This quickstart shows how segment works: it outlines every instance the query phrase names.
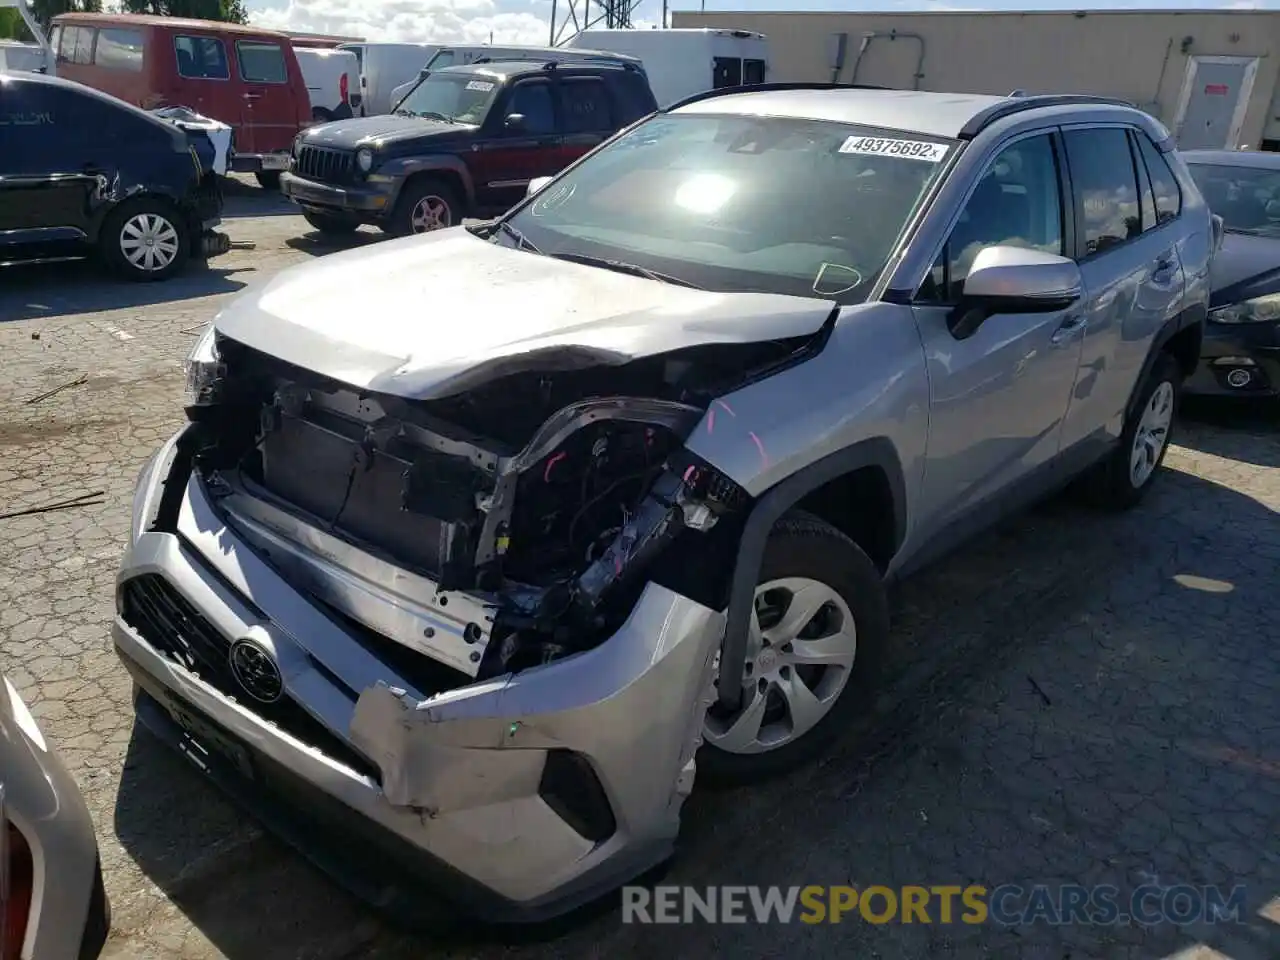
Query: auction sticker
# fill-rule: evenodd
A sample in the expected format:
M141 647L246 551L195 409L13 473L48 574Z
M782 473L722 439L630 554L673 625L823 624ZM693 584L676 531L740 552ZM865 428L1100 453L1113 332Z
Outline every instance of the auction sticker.
M949 149L949 145L922 141L861 136L851 136L844 141L838 150L839 153L898 157L937 163L944 159Z
M466 88L469 91L489 92L494 89L495 84L491 82L479 80L474 80L467 83Z

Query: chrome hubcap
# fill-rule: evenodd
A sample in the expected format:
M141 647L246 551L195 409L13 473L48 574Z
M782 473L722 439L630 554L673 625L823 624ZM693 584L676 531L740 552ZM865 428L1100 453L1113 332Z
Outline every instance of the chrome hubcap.
M410 220L413 233L422 233L445 228L451 226L451 211L447 203L441 197L429 195L420 199L413 209Z
M1173 413L1174 393L1172 384L1166 381L1159 384L1153 393L1143 413L1134 438L1130 463L1130 479L1133 488L1140 488L1150 479L1168 442Z
M119 240L120 248L125 258L134 268L147 272L161 271L172 264L179 251L179 238L175 227L163 216L151 212L134 216L123 225Z
M830 586L809 578L783 578L757 586L748 639L748 654L742 678L744 700L737 714L724 717L714 705L708 712L704 727L704 740L725 751L737 754L763 753L794 741L812 729L828 712L847 683L857 653L855 620L845 600Z

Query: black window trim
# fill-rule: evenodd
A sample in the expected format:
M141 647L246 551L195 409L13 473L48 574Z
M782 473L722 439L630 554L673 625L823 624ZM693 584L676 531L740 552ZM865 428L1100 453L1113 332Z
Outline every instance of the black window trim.
M1118 129L1126 134L1125 138L1133 168L1134 183L1138 193L1138 207L1141 212L1141 180L1136 162L1134 147L1128 133L1139 129L1135 124L1119 122L1101 122L1099 123L1078 123L1062 126L1063 160L1068 169L1070 164L1066 149L1066 135L1072 132L1111 129ZM1079 264L1089 263L1099 256L1113 252L1145 237L1148 231L1142 230L1135 236L1127 238L1102 250L1088 254L1083 248L1083 233L1077 235L1073 258ZM1082 198L1073 195L1073 211L1077 221L1083 221Z
M227 53L226 43L223 38L206 34L194 33L173 33L173 47L175 59L175 71L178 77L185 80L189 80L213 82L230 82L231 76L230 63ZM227 75L223 77L187 76L181 72L181 64L178 58L178 40L183 38L205 40L212 40L222 45L223 61L227 68Z
M284 46L272 39L236 38L234 43L237 65L237 74L240 80L245 83L260 84L281 86L289 84L289 75L287 59L284 53ZM284 77L280 80L251 79L245 76L243 60L241 56L241 45L246 43L264 46L274 46L280 53L282 64L284 68Z
M562 88L558 103L563 113L560 125L563 129L559 132L573 136L602 133L608 134L618 129L618 120L622 113L615 92L603 76L591 73L579 73L557 77L560 86L565 87L575 84L596 83L603 91L603 98L609 112L605 126L597 130L568 131L568 109L566 93Z
M962 197L948 218L942 241L937 244L925 270L911 295L910 303L921 306L946 307L956 306L954 302L922 299L921 292L931 275L939 257L945 254L954 231L977 187L1006 149L1021 141L1043 136L1049 138L1058 176L1060 219L1063 238L1062 255L1074 259L1073 254L1076 247L1076 212L1071 178L1060 127L1055 125L1016 133L1006 138L990 149L987 159L968 185ZM948 256L944 261L944 291L950 288L950 261Z
M1130 127L1131 146L1137 162L1141 164L1152 186L1152 197L1156 215L1155 229L1177 221L1182 217L1185 204L1185 195L1178 177L1169 163L1164 159L1166 155L1155 141L1141 129ZM1178 198L1177 213L1166 221L1160 221L1159 207L1154 190L1154 180L1151 176L1150 169L1140 145L1142 141L1138 138L1145 138L1151 149L1162 161L1175 187Z

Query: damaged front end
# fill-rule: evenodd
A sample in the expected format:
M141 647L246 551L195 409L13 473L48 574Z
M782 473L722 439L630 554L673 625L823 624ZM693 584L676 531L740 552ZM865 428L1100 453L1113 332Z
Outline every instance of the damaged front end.
M682 446L716 397L760 371L794 359L807 344L790 342L706 348L610 368L515 374L443 400L417 401L360 391L305 371L224 338L206 343L211 357L193 367L191 416L198 426L197 467L229 525L272 556L294 580L338 613L465 676L481 680L591 649L619 627L649 579L719 609L746 496L738 486ZM381 603L369 602L370 590L351 587L355 578L382 594Z
M271 768L282 767L387 831L389 856L410 848L443 862L497 901L471 910L494 919L545 919L626 881L670 855L710 700L736 546L752 500L737 484L685 448L692 431L707 428L729 390L810 356L826 335L688 349L614 365L516 372L443 397L416 399L357 388L283 361L209 329L188 361L188 425L144 471L135 503L133 540L120 573L116 645L148 702L178 718L183 731L217 728L203 742L234 741ZM264 698L261 675L236 671L265 657L278 665L281 684ZM287 822L328 807L294 800ZM330 824L320 835L344 835L348 826ZM235 662L237 649L258 660Z

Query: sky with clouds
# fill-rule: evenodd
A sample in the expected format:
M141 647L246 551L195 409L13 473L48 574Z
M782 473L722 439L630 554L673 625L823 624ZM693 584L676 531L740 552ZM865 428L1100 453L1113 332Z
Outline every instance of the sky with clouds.
M371 40L410 40L426 42L474 42L547 43L553 0L355 0L246 0L251 22L267 28L358 36ZM993 10L1082 9L1081 0L1012 0L876 0L858 12L934 9ZM1112 7L1125 9L1228 8L1280 9L1280 0L1201 0L1195 3L1176 0L1129 0L1123 3L1082 5L1087 9ZM706 0L707 10L850 10L849 0ZM659 24L663 0L639 0L632 13L635 26L648 27ZM698 9L700 0L669 0L671 9ZM559 0L561 15L568 0ZM580 12L584 0L574 0ZM593 0L592 11L599 11Z

